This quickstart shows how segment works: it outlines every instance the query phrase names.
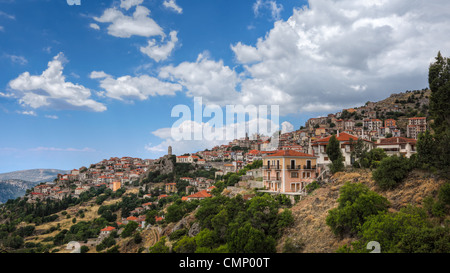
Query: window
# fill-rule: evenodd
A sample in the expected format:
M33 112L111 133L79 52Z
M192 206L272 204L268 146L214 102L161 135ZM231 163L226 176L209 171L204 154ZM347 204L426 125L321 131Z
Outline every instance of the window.
M306 163L306 169L311 169L311 160L307 160Z
M298 178L298 172L291 172L291 178Z
M290 168L293 169L295 169L295 160L291 160Z

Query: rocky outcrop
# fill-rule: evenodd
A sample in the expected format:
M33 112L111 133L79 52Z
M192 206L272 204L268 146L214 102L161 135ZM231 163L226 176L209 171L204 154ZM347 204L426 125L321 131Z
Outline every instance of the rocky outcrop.
M168 156L170 155L166 155L152 162L147 171L140 179L140 182L149 175L150 172L159 172L159 174L168 174L173 172L175 168L175 162L176 160L174 155Z
M193 237L197 235L199 232L200 234L201 229L200 224L199 222L195 222L191 227L188 232L188 236Z

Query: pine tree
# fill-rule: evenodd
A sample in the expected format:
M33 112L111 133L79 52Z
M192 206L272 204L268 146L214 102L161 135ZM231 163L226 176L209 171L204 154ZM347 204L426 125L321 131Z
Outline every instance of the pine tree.
M327 154L332 163L330 166L331 173L335 173L343 170L344 168L343 160L344 160L341 149L340 148L340 143L339 141L334 134L333 134L330 139L326 149Z
M418 159L420 163L432 164L433 165L435 164L436 150L435 145L436 145L433 137L428 130L424 133L420 133L418 138L417 145Z
M326 149L326 152L329 158L332 162L336 160L341 157L342 157L342 153L340 147L340 143L337 139L335 135L333 134L330 139Z
M431 91L429 111L431 117L434 121L431 125L435 133L434 137L436 141L436 156L434 160L437 164L438 168L449 171L450 161L450 80L450 59L442 56L439 51L435 62L430 65L429 70L429 84Z

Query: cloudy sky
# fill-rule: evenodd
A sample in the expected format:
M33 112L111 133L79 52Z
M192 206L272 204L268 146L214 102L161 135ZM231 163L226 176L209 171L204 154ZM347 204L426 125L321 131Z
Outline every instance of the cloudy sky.
M144 158L156 158L164 154L168 145L172 145L176 154L196 151L224 142L219 140L175 141L169 131L178 118L170 116L175 105L185 105L193 109L194 97L201 97L203 103L225 109L225 105L278 105L280 110L279 125L285 131L297 129L309 118L336 112L344 108L363 105L367 101L377 101L395 93L427 87L427 69L439 50L446 56L450 56L450 1L386 0L359 1L355 0L282 0L149 0L81 1L81 6L66 3L78 1L0 0L0 172L34 168L51 168L70 169L88 165L113 156L130 156ZM211 125L206 117L198 122L191 122L192 128Z

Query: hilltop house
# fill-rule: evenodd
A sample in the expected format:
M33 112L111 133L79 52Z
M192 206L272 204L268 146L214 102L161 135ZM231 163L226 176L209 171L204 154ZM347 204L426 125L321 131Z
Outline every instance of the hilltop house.
M317 173L319 170L317 167L317 157L313 155L303 153L290 150L283 150L263 156L263 183L266 189L270 192L297 195L304 194L306 185L312 182L317 177Z
M335 136L340 143L341 151L345 160L343 164L347 166L352 164L351 159L352 146L355 144L358 139L358 137L349 134L344 132L339 133ZM331 136L329 136L324 138L313 141L311 144L314 156L317 156L317 164L330 164L331 162L326 152L326 148L330 140ZM373 148L373 142L363 139L364 143L365 143L369 150Z
M380 148L384 150L388 156L396 155L399 156L404 156L408 158L413 154L416 153L416 144L417 140L403 137L390 137L392 138L388 138L380 139L374 144L376 148Z
M213 196L206 190L203 190L196 193L192 194L188 196L183 197L182 200L184 201L199 200L200 200L211 197Z
M188 155L190 156L177 156L176 159L176 163L192 163L197 162L200 158L198 156L192 155Z

